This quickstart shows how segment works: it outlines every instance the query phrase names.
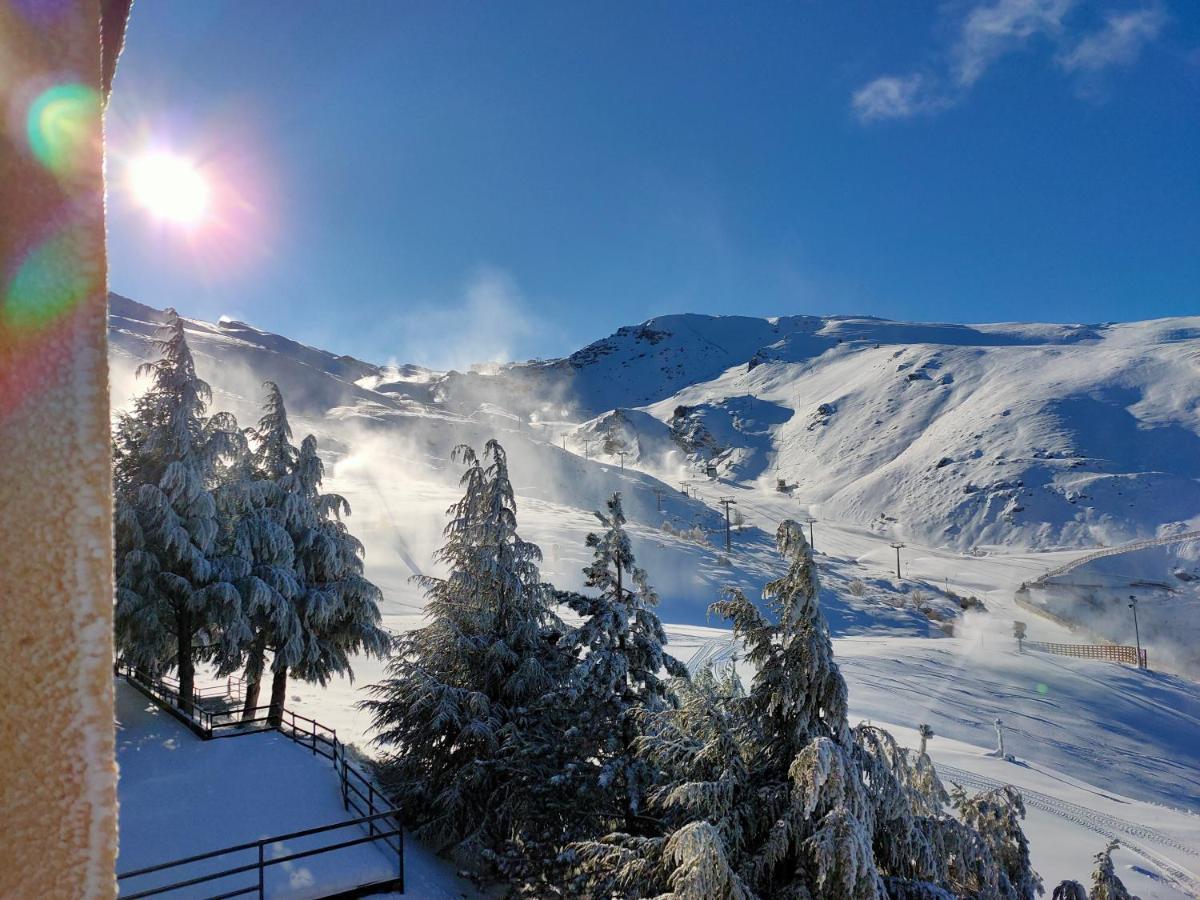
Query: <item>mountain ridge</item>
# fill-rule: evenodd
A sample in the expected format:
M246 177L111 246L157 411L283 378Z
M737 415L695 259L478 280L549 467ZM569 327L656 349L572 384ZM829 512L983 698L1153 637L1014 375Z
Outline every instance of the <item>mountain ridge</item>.
M199 355L217 361L214 388L248 399L266 378L280 383L299 412L403 428L426 416L530 428L586 457L598 435L597 458L614 465L625 444L638 450L627 462L672 485L715 469L723 480L773 489L781 482L807 511L893 535L966 550L982 546L1075 547L1108 544L1185 530L1200 524L1200 317L1094 324L997 323L993 324L907 323L862 316L789 316L766 318L680 314L625 326L563 358L504 364L482 371L440 373L414 365L382 366L320 350L242 323L187 321ZM146 359L155 309L114 294L111 319L115 355Z

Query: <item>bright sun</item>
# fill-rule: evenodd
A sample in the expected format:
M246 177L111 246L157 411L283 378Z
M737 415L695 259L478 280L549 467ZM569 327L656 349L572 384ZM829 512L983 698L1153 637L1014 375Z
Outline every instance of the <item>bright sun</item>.
M135 200L155 217L184 225L195 225L208 209L210 187L193 162L170 153L154 152L137 157L130 162L128 170L130 184Z

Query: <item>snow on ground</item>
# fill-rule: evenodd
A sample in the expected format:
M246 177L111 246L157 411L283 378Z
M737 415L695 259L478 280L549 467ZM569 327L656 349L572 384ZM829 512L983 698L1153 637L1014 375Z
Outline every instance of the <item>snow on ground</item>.
M1156 534L1196 518L1200 449L1192 409L1200 319L1107 326L923 326L854 319L757 320L684 316L623 330L564 361L499 368L497 374L405 372L333 356L236 323L188 327L201 376L213 382L216 408L233 410L243 425L256 421L263 378L276 378L287 395L296 434L316 433L327 464L327 488L347 495L354 511L348 525L366 544L366 573L385 591L385 624L395 632L420 624L423 598L409 577L432 572L447 508L460 494L450 448L498 436L509 452L522 535L544 549L543 575L561 588L578 588L589 556L583 540L609 493L622 491L637 557L658 590L672 653L683 660L712 639L728 639L705 611L728 584L754 595L780 571L772 536L781 518L811 516L824 590L820 598L850 690L851 716L893 726L907 740L921 721L934 726L933 758L971 789L1008 781L1027 793L1034 862L1051 886L1062 877L1086 878L1107 835L1130 842L1115 858L1128 885L1145 898L1189 896L1200 864L1200 685L1179 677L1070 658L1015 653L1011 622L1026 621L1030 640L1092 642L1090 638L1016 606L1014 591L1096 543ZM289 684L289 704L369 751L369 719L354 706L385 672L382 661L357 660L355 683ZM154 310L113 301L114 405L123 405L133 384L121 374L153 352L146 340ZM678 406L692 406L691 423L727 445L717 482L703 479L665 442ZM726 553L721 497L733 498L746 521ZM1002 717L1016 765L989 758L995 717ZM607 432L631 447L625 461L584 440ZM952 593L980 599L988 611L963 617ZM227 749L259 737L214 742ZM894 541L904 541L897 578ZM774 491L777 477L789 482L788 494ZM450 870L435 859L431 878ZM613 426L608 409L627 410Z
M908 725L930 724L936 733L982 747L995 747L994 719L1003 719L1007 751L1076 778L1101 781L1113 790L1171 807L1200 811L1200 767L1195 756L1200 743L1200 692L1193 683L1165 674L1141 671L1116 664L1028 652L1018 656L1013 639L976 633L969 637L932 642L909 639L849 638L835 641L836 658L851 689L851 706L857 717Z
M125 872L252 841L344 821L355 816L343 810L337 779L329 762L275 732L203 741L123 680L116 681L120 852L117 872ZM377 841L267 867L265 882L267 896L279 898L315 897L394 876L398 860ZM416 842L405 841L405 869L407 896L437 898L476 897L471 886L450 874L445 866ZM249 850L125 881L121 886L126 893L177 882L257 862L257 852ZM272 843L265 851L268 859L362 836L362 825L327 834ZM204 897L256 884L256 870L203 884L172 896Z

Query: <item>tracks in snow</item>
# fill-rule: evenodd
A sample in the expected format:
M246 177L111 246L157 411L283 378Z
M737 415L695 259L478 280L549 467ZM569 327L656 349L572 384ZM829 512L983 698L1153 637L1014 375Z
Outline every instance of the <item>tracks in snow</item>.
M1026 805L1072 822L1111 840L1117 840L1155 865L1180 888L1194 896L1200 897L1200 876L1147 845L1154 844L1200 859L1200 850L1189 846L1151 827L1131 822L1038 792L1024 788L1018 788ZM947 780L976 789L990 789L1002 786L1003 782L953 767L937 764L937 772Z

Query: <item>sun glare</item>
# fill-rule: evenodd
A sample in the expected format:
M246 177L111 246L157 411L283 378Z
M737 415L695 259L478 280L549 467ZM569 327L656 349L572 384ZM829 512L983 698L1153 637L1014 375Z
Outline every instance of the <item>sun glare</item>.
M156 218L184 225L196 225L208 209L210 191L208 183L193 162L182 157L162 152L154 152L133 159L129 164L129 183L136 201Z

